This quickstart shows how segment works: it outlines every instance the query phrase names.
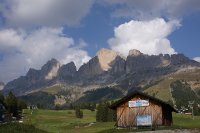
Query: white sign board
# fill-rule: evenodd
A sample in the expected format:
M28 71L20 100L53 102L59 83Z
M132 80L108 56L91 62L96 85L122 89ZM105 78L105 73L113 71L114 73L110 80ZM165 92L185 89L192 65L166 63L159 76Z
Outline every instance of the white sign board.
M143 116L138 116L136 117L137 121L137 126L148 126L152 125L152 120L150 115L145 115Z
M145 106L149 106L149 100L137 100L133 101L129 101L128 103L129 107L136 107Z

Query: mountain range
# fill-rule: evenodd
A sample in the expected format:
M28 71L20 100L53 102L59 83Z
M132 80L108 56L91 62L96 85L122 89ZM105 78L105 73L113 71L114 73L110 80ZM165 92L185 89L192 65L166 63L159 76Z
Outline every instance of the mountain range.
M140 88L140 89L149 93L156 96L156 93L152 93L156 85L163 82L171 77L184 73L194 74L199 72L200 68L200 63L190 59L182 54L164 55L163 54L157 55L148 55L144 54L139 51L134 49L129 51L128 57L124 57L118 53L108 49L102 48L104 49L99 50L96 55L88 62L84 64L78 69L77 69L73 61L67 64L62 64L55 59L51 59L38 70L31 68L27 73L27 74L7 83L4 87L3 92L7 94L10 90L18 96L25 97L38 93L46 93L50 94L54 96L54 104L64 104L68 102L72 102L79 101L86 99L88 100L89 95L96 93L100 95L101 91L106 94L109 94L116 95L117 96L112 98L117 98L125 94L134 89ZM199 87L195 91L198 96ZM176 79L182 81L181 77ZM170 83L175 82L173 79ZM194 79L195 81L200 79ZM195 83L199 85L199 82ZM111 96L110 95L107 96L107 98ZM194 90L191 88L192 92ZM154 86L154 88L150 87ZM98 98L101 99L102 97Z

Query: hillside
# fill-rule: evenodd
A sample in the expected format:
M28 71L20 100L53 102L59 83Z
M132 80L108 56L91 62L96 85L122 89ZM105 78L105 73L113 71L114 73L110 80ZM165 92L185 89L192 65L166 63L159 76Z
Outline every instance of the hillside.
M180 106L187 106L188 104L188 100L192 101L193 99L197 102L199 101L200 97L199 93L200 89L199 84L200 86L200 69L195 69L197 70L190 70L177 72L172 74L161 77L159 80L151 82L148 84L144 86L142 82L141 87L142 88L133 88L129 90L131 91L134 89L140 89L149 94L169 103L173 105L177 105L177 106L180 110ZM49 93L48 94L54 97L48 102L41 102L39 101L43 100L45 96L47 99L49 98L44 95L43 97L40 92L40 91L33 93L30 94L26 96L22 96L22 100L23 99L29 102L29 103L37 105L39 103L43 103L43 106L48 106L52 107L56 105L60 105L63 106L68 105L71 103L91 102L95 102L97 103L101 101L108 100L113 100L118 99L126 95L127 91L124 90L113 86L112 88L108 87L100 88L92 90L84 91L80 88L67 87L63 85L54 85L54 86L43 88L42 91L45 94ZM177 85L175 84L178 84L182 87L175 88L177 87L171 87ZM41 94L39 96L35 97L33 96L36 95ZM172 91L172 88L174 88L174 91ZM197 76L192 76L192 75L196 75ZM186 94L186 96L182 95ZM179 102L182 101L184 102Z
M186 70L178 71L175 73L164 76L160 81L155 84L144 89L144 92L170 103L175 105L178 107L176 108L181 108L181 106L188 106L188 102L191 101L195 101L196 105L200 103L200 69L189 69L191 70Z

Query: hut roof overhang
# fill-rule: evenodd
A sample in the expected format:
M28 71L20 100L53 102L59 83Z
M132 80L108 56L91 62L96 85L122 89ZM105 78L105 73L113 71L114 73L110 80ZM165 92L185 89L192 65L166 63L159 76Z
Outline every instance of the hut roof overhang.
M172 111L177 113L178 111L169 104L163 101L152 96L146 94L140 91L134 91L128 94L128 95L113 103L110 107L111 109L115 109L120 105L125 102L132 99L134 96L139 95L143 96L149 99L150 100L156 101L157 102L165 106L171 110Z

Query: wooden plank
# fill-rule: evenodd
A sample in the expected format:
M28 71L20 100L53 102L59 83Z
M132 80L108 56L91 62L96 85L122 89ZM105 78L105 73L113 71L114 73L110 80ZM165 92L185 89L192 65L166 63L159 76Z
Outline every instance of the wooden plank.
M125 105L117 121L115 125L117 124L118 126L118 123L125 109Z

